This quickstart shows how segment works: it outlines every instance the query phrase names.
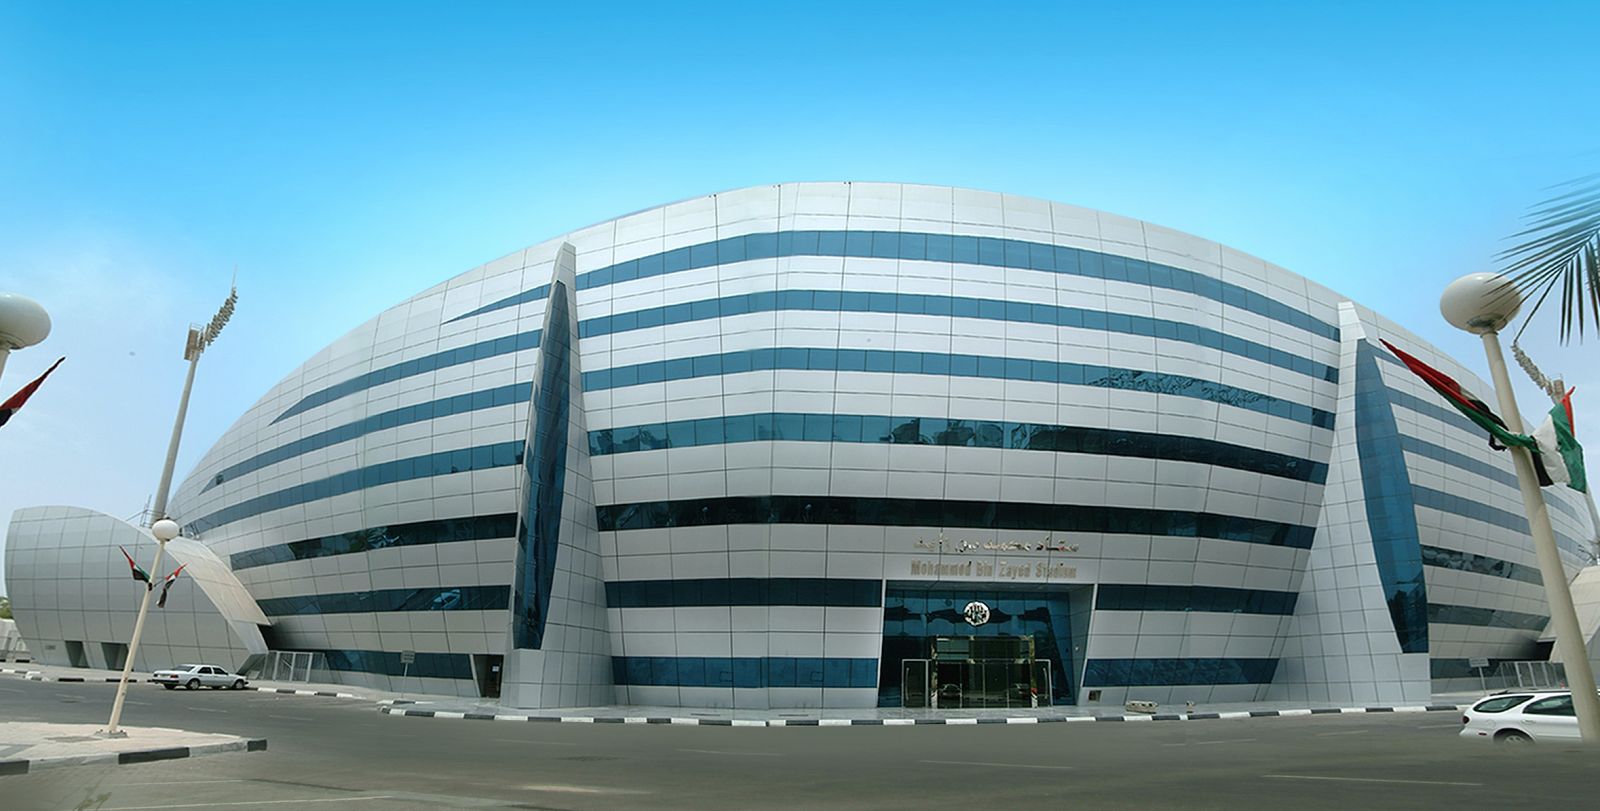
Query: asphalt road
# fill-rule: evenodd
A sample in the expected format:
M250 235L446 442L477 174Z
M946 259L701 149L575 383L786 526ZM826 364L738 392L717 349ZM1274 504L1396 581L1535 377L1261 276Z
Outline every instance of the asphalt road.
M1448 713L1355 715L1149 723L816 728L677 727L493 722L386 716L364 701L232 692L171 692L143 684L131 686L124 723L269 738L269 750L133 766L68 768L0 779L0 806L10 811L29 809L244 809L673 809L826 808L830 809L1049 808L1357 808L1590 807L1600 778L1600 764L1574 746L1543 746L1517 751L1457 738L1459 717ZM0 681L0 719L100 723L108 713L114 685Z

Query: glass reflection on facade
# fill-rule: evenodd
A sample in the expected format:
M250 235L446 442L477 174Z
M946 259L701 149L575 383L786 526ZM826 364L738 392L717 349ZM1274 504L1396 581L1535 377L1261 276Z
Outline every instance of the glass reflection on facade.
M1355 395L1355 423L1357 450L1374 553L1389 610L1403 653L1428 652L1428 610L1420 541L1416 522L1413 492L1399 440L1399 432L1388 397L1389 390L1380 375L1371 345L1363 340L1358 347Z
M564 283L554 282L546 331L548 338L540 345L539 378L529 419L532 426L528 441L522 525L519 529L513 619L513 641L516 648L538 649L542 644L557 553L566 473L570 406L571 328L567 289Z

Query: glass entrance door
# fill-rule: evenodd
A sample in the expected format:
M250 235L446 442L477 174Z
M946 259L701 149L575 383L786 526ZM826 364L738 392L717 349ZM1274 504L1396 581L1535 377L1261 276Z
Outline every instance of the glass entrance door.
M901 705L910 708L1027 708L1051 705L1051 661L1034 658L1034 640L1030 637L941 637L934 640L930 659L906 659L902 661L901 686Z

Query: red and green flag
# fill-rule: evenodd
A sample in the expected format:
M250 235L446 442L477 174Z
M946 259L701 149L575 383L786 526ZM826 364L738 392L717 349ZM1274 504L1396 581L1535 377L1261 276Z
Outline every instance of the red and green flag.
M1539 471L1542 485L1547 480L1552 484L1565 484L1580 492L1588 492L1581 445L1576 441L1573 430L1573 414L1571 404L1572 391L1568 390L1561 402L1550 411L1547 419L1532 435L1538 445L1539 453L1534 455L1535 464Z
M1456 380L1385 341L1380 341L1415 374L1446 399L1459 411L1489 434L1489 445L1498 451L1513 446L1523 447L1538 454L1538 446L1533 438L1522 434L1512 433L1501 418L1491 410L1485 402L1460 385Z
M133 579L144 582L147 586L147 590L153 588L153 584L148 573L137 565L123 547L118 546L127 561L130 568Z
M186 566L185 563L164 578L161 593L158 600L157 607L163 609L167 599L169 590L178 577Z
M9 420L33 394L50 374L66 359L62 357L53 364L41 375L20 389L12 396L0 404L0 426L5 425Z

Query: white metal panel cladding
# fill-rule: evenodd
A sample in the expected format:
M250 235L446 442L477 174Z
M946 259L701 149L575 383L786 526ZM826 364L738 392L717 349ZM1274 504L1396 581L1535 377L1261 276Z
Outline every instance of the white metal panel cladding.
M553 265L563 242L576 248L576 312L592 480L602 575L609 584L691 584L606 611L619 701L754 704L875 702L884 610L791 595L757 605L729 595L755 581L782 595L793 582L867 580L1046 588L1097 584L1231 590L1234 595L1300 594L1315 549L1366 523L1341 490L1330 503L1325 483L1340 443L1352 443L1339 295L1282 269L1205 240L1100 212L1002 194L903 184L802 183L737 190L651 209L561 236L464 273L384 312L310 359L243 414L180 487L173 509L226 561L258 599L337 593L346 607L368 592L510 586L513 536L491 534L488 519L518 512L517 468ZM1219 603L1183 612L1157 591L1146 610L1098 611L1077 643L1087 651L1106 695L1206 700L1264 695L1262 676L1283 654L1289 616L1235 613ZM458 657L504 654L504 612L460 609L300 615L278 622L285 644L352 645L360 678L389 679L387 655L404 649ZM1514 529L1437 508L1416 507L1431 593L1457 606L1538 613L1538 591L1493 567L1531 563ZM1432 395L1393 366L1383 368L1413 483L1516 513L1516 489L1489 472L1506 464L1449 419L1403 407ZM1441 657L1507 649L1505 629L1448 625L1435 632ZM1463 379L1474 376L1383 317L1357 307L1351 319ZM1578 545L1593 537L1580 501L1552 492L1557 529ZM441 659L430 689L476 692L471 666Z

